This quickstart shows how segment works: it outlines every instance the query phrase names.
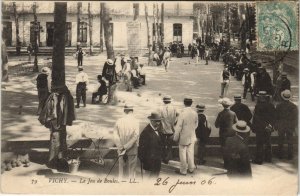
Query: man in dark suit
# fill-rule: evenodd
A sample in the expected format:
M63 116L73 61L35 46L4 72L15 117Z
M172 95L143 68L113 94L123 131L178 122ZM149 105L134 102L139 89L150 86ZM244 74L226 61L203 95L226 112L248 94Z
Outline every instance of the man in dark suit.
M232 101L228 98L222 98L224 99L220 99L219 102L224 108L224 110L219 113L215 122L215 127L218 128L219 128L219 137L222 150L224 163L224 165L225 169L227 165L224 154L224 148L226 139L235 135L235 133L233 129L232 130L232 125L237 122L237 118L235 113L229 109L230 105L232 105Z
M296 105L290 101L291 95L291 94L290 90L284 90L281 94L283 101L277 105L276 110L276 121L275 126L278 131L279 141L279 158L283 159L283 145L285 137L286 137L288 145L288 159L293 159L293 140L292 142L293 135L298 124L298 109Z
M246 141L245 143L245 138L248 137L248 132L249 134L250 129L246 122L244 121L238 121L237 123L232 126L232 128L236 131L236 135L227 139L225 145L225 157L227 161L227 173L228 177L252 177L252 174L250 160L250 155L248 147Z
M267 92L263 91L260 91L258 97L257 103L254 110L253 121L252 126L252 130L256 135L256 155L255 159L253 163L261 165L263 161L270 162L272 161L271 140L270 142L271 136L272 128L274 124L275 116L275 108L273 104L268 100ZM264 147L265 145L265 149L264 151Z
M153 112L148 118L150 122L144 129L141 134L139 139L138 156L140 160L143 169L150 172L150 177L158 177L159 173L160 173L161 165L162 158L163 146L159 132L158 132L161 125L161 120L162 120L161 116L157 113Z
M252 114L248 106L247 105L242 103L241 101L242 97L239 95L235 95L234 98L235 103L230 107L230 110L234 112L235 112L236 115L238 119L246 122L248 126L251 126L251 122L250 122L252 118ZM245 141L248 141L248 138L245 138ZM250 134L250 132L248 132L248 137Z

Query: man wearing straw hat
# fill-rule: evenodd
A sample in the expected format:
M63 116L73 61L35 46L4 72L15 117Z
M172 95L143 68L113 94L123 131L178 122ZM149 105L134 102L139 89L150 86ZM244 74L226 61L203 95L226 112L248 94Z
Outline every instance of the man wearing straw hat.
M283 152L283 145L285 137L286 137L288 145L288 150L287 157L289 160L293 159L293 145L292 141L293 135L297 127L298 123L298 109L296 105L290 101L291 95L291 94L290 90L285 90L281 92L281 96L283 100L283 101L277 105L276 110L276 121L275 126L278 131L279 141L278 140L279 150L279 158L283 158L284 153Z
M119 178L123 180L124 174L133 179L135 178L135 172L137 160L138 141L139 133L139 122L133 115L133 106L129 105L125 105L124 110L125 116L117 120L115 127L114 134L114 139L115 143L118 148L118 153L120 154L122 152L126 151L124 155L119 159ZM124 173L124 168L126 169Z
M226 140L224 149L225 153L225 158L227 162L227 173L228 177L252 177L252 173L250 161L250 156L249 149L245 140L248 136L250 129L246 122L244 121L239 121L231 127L235 130L236 133L234 137L230 137Z
M215 122L215 127L218 128L219 128L219 135L220 143L222 150L223 154L224 166L226 169L227 165L224 155L224 149L225 143L227 138L235 135L235 133L233 129L232 130L232 125L237 122L237 118L235 113L228 108L232 105L232 101L228 98L223 98L218 101L223 107L224 108L218 115Z
M159 129L161 125L161 121L162 119L159 113L155 112L152 112L150 116L147 117L150 121L150 122L144 129L141 133L140 136L139 141L138 156L140 160L141 164L141 169L143 173L143 169L149 172L149 176L152 177L158 177L161 169L161 163L162 159L163 147L160 135L159 134Z
M169 161L172 157L172 137L174 133L174 128L177 118L178 113L177 112L176 108L171 104L172 99L171 96L167 95L163 97L164 107L163 105L160 109L160 114L162 117L162 140L164 147L163 158L163 162L167 165Z
M194 159L194 145L196 140L196 136L195 131L198 125L198 116L196 112L191 108L193 101L191 98L185 98L184 101L185 108L183 110L179 115L177 123L175 129L174 137L173 140L179 143L179 149L180 167L180 171L176 170L175 172L181 175L186 175L188 171L189 173L193 173L195 168Z
M266 91L259 91L257 103L254 110L252 126L252 130L256 135L256 155L255 159L253 163L261 165L263 161L270 162L272 161L271 137L271 133L272 133L275 120L275 108L273 104L269 102L269 99Z

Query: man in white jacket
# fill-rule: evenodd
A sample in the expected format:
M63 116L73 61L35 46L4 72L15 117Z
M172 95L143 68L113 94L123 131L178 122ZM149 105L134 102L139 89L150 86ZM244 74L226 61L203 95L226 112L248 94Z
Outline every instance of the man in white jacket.
M139 122L133 115L133 106L126 105L125 104L124 109L125 116L117 120L115 127L114 134L114 139L115 143L118 148L118 152L119 154L126 151L124 155L120 156L119 161L119 179L122 180L124 176L124 174L130 178L133 179L135 178L135 173L137 161L138 142L139 136ZM126 169L124 173L124 168Z
M193 100L190 98L185 98L184 101L185 108L183 110L179 115L177 123L175 128L174 139L172 140L180 142L179 143L179 150L180 166L180 170L175 172L180 174L181 175L186 175L188 171L189 173L193 173L195 168L194 159L194 145L196 140L196 136L195 131L198 125L198 116L195 110L194 111L191 107Z

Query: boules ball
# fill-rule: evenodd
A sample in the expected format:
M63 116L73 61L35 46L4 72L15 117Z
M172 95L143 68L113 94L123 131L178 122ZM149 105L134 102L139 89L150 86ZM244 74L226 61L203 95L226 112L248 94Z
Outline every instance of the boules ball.
M161 96L161 93L157 94L160 96Z

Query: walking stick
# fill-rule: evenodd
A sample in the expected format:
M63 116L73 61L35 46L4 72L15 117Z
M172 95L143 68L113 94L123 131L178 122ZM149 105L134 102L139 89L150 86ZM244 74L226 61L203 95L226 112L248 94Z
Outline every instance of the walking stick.
M123 156L126 152L125 148L124 150L122 150L120 154L118 156L116 160L111 168L109 172L106 176L105 178L107 178L111 172L112 170L115 166L115 165L121 156Z

